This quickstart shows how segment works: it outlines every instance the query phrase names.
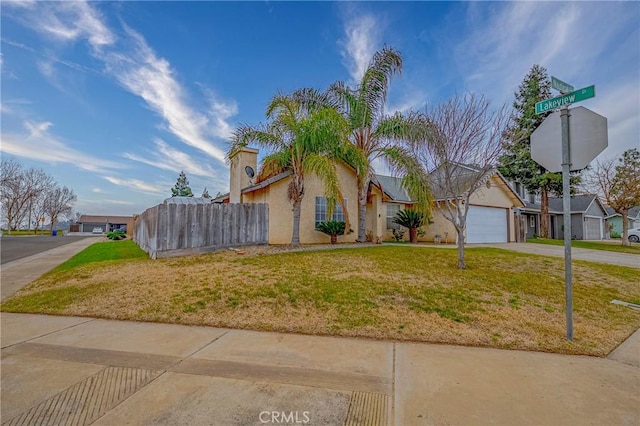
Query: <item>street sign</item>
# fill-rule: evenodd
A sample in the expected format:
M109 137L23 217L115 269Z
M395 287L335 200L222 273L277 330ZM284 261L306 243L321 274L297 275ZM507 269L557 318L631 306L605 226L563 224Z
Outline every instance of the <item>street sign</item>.
M551 82L552 88L556 89L557 90L562 94L566 94L574 91L574 87L573 86L558 79L552 76L551 78Z
M556 109L562 106L567 105L591 98L595 96L595 86L592 85L555 98L548 99L535 104L535 114L541 114Z
M576 171L584 168L608 146L607 122L606 118L584 107L577 107L570 110L569 131L570 139L569 144L571 171ZM531 134L531 158L549 171L558 172L562 170L562 148L561 111L556 111L547 117L539 127Z

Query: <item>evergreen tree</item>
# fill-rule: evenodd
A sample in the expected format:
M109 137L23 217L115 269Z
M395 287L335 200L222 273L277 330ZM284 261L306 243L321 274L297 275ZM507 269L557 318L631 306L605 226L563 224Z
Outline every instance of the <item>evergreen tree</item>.
M562 173L549 172L531 158L530 136L551 112L540 114L535 114L535 103L551 98L551 83L545 68L536 64L531 69L518 88L513 105L514 111L511 118L511 125L507 132L507 143L505 147L505 153L500 159L499 171L508 179L519 182L531 193L538 193L541 197L541 226L540 233L543 238L549 238L549 224L548 197L550 193L557 196L562 195ZM572 176L572 185L576 185L581 179L577 176Z
M194 197L191 189L189 186L189 182L184 171L181 171L176 183L171 190L172 193L172 197L180 196L183 197Z
M204 189L201 197L203 198L210 199L211 197L206 187Z

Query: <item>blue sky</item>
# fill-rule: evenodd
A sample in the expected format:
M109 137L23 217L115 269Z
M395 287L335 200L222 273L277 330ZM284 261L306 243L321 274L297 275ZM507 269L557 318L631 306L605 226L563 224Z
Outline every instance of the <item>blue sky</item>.
M181 169L185 171L196 196L206 187L211 194L228 191L228 169L223 156L233 126L263 122L265 106L274 94L311 86L322 90L337 79L352 83L360 77L373 52L386 44L401 50L404 60L403 75L392 80L387 112L417 109L469 91L487 95L496 106L513 101L513 93L533 64L544 65L551 74L579 88L596 84L596 97L580 104L608 118L609 146L599 158L618 157L624 150L640 146L640 2L313 2L1 2L1 155L47 171L60 183L71 187L78 195L76 211L87 214L137 214L167 198Z

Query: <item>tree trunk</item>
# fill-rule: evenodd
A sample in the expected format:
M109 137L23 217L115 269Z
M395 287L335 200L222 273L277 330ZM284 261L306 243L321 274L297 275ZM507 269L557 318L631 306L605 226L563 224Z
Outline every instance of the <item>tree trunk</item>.
M358 188L358 236L356 242L362 243L366 241L366 207L368 187L368 183L366 181L365 184Z
M337 244L337 235L331 235L330 238L331 244Z
M548 197L548 193L547 189L543 187L541 190L541 205L540 228L540 236L543 238L550 238L549 227L549 214Z
M412 243L416 243L417 241L417 228L412 228L414 227L410 228L409 229L410 242Z
M464 254L464 229L460 229L456 227L457 236L458 260L458 268L461 269L466 269L465 259Z
M625 209L621 211L622 219L622 245L625 246L631 245L630 244L628 240L628 210Z
M299 233L300 226L301 206L301 199L299 199L294 201L293 206L293 229L292 236L291 245L296 246L300 246Z

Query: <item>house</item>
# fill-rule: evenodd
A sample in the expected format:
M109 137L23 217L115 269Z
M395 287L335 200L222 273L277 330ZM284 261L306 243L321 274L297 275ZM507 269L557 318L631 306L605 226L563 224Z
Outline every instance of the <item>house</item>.
M605 237L609 237L610 234L617 234L621 236L623 231L622 220L622 215L616 212L610 207L606 207L606 218L605 216L606 223L605 230L610 232L605 232ZM636 206L628 211L627 216L628 229L631 229L640 226L640 206Z
M605 207L596 195L587 194L572 196L570 205L571 215L571 225L572 239L583 240L600 240L605 238L605 217L607 216ZM558 239L563 239L563 198L549 197L550 226L551 238Z
M78 226L78 232L92 232L94 228L101 228L103 232L108 232L120 229L125 229L128 235L132 235L133 229L133 224L134 220L133 216L109 216L87 215L82 215L77 222Z
M469 190L472 182L482 181L482 185L471 194L467 216L465 243L481 243L514 242L518 240L516 229L518 225L516 217L524 206L524 202L508 183L501 173L494 169L486 173L471 165L457 164L447 171L448 179L455 179L455 184L438 184L445 181L440 166L430 173L430 178L432 183L435 201L441 205L450 199ZM456 238L456 232L453 224L444 217L438 210L434 208L433 215L433 223L427 228L425 238L429 240L444 239L454 242ZM456 194L447 194L453 189ZM484 172L484 176L477 175Z
M230 192L214 199L213 202L249 203L267 203L269 207L269 244L287 244L291 241L293 217L292 207L287 195L288 187L291 180L291 172L284 172L260 182L255 181L258 151L250 148L242 148L230 160ZM486 186L472 196L470 201L471 207L468 222L467 242L500 242L515 241L514 220L514 209L524 205L499 173L495 172L487 180ZM413 203L406 191L401 185L401 179L387 176L375 175L370 185L367 200L366 230L375 237L390 238L393 229L400 226L393 223L392 219L399 210L410 207ZM341 206L337 205L331 218L326 217L326 200L324 196L324 183L313 174L307 174L305 178L305 195L302 201L300 224L300 242L304 244L329 242L329 237L314 229L318 222L329 220L345 221L345 216ZM357 179L355 170L343 163L336 163L338 176L353 233L339 237L341 242L354 242L357 237L358 216ZM443 241L446 234L449 241L454 243L456 236L454 227L434 210L434 223L426 227L426 233L422 240L434 240L438 234Z

